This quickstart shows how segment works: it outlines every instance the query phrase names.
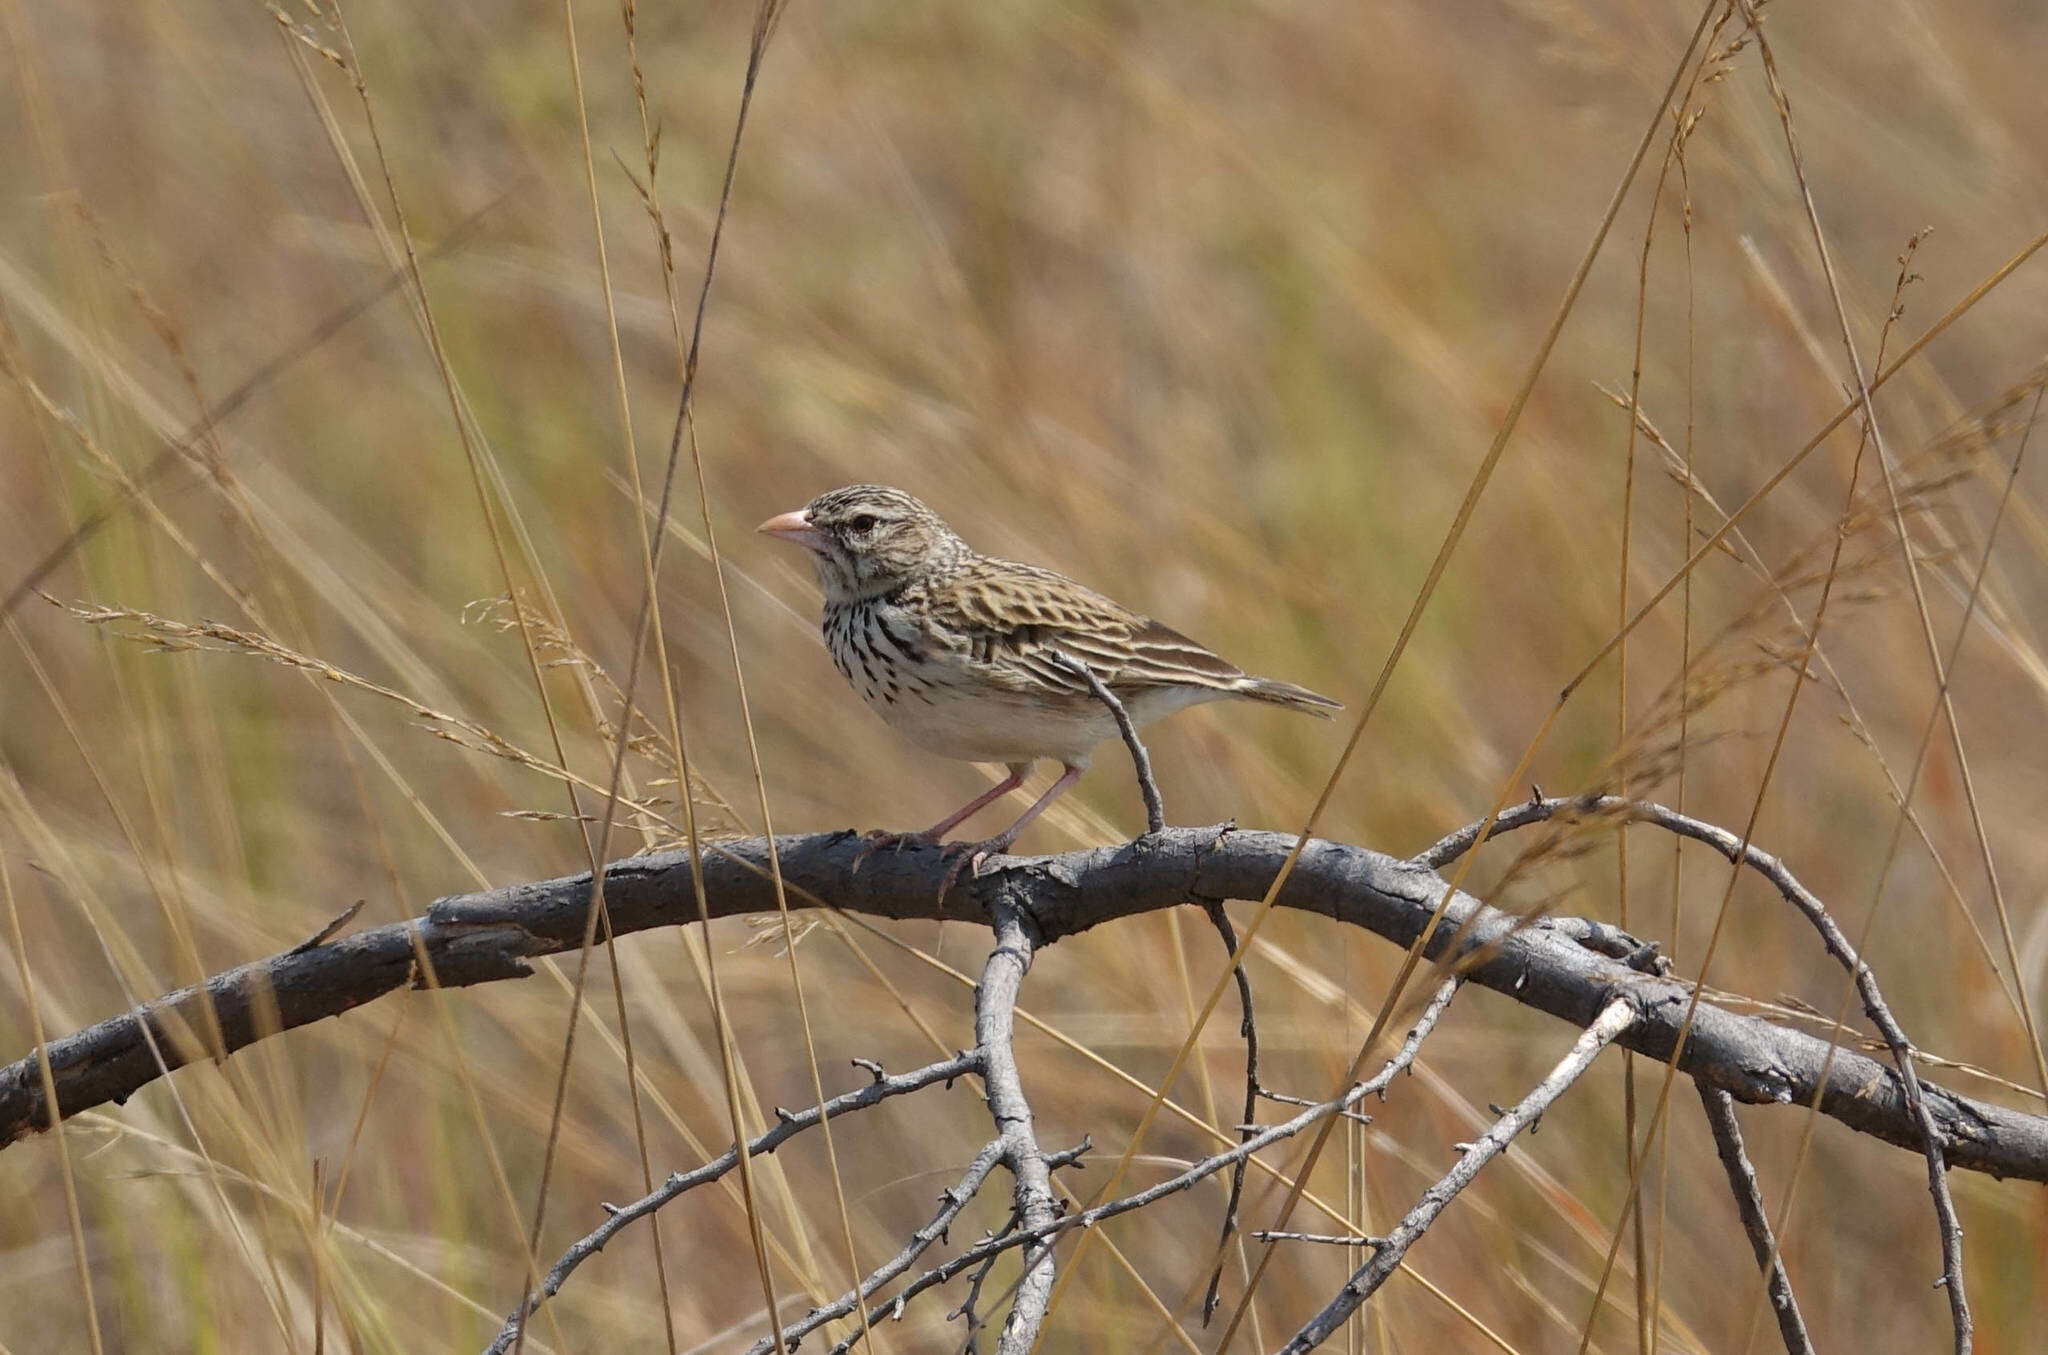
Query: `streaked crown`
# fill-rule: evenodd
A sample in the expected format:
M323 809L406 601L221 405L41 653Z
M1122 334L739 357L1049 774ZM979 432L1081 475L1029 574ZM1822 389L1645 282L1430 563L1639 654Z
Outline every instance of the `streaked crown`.
M818 538L812 548L828 602L841 602L884 594L928 572L949 568L972 556L972 551L938 516L912 495L887 486L859 484L830 491L813 500L801 513Z

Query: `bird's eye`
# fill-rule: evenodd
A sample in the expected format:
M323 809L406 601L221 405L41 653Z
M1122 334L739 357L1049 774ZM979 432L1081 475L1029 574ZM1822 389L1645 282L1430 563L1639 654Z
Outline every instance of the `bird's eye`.
M847 525L853 533L864 535L872 531L877 526L877 518L871 514L861 514L850 519Z

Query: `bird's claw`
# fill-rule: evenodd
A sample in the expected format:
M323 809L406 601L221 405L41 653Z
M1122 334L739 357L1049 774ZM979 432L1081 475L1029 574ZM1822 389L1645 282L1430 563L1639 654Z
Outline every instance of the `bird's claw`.
M899 852L906 847L938 847L945 865L938 896L941 902L963 875L971 879L977 876L982 863L988 856L1007 850L1015 837L1003 836L977 841L940 842L930 831L905 833L882 830L873 830L861 835L863 841L849 871L856 874L872 856L881 851Z
M938 896L942 905L946 895L963 874L970 880L978 877L981 865L989 856L1006 852L1015 840L1015 833L1008 833L980 841L945 843L941 849L948 859Z
M989 844L981 842L947 843L941 849L946 859L946 866L938 892L938 897L942 906L945 897L964 873L969 879L977 878L981 862L989 855Z
M869 858L880 851L900 852L907 845L929 846L935 844L935 840L928 831L907 833L884 830L872 830L861 835L863 843L852 864L851 873L857 873Z

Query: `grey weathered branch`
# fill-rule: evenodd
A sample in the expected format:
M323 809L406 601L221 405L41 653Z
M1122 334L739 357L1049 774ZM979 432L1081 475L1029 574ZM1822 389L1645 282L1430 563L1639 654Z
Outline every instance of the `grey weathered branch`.
M1136 725L1123 704L1099 675L1086 664L1065 654L1058 654L1059 659L1086 682L1094 696L1110 711L1133 762L1134 770L1146 809L1148 833L1160 833L1166 828L1165 811L1149 756L1137 732Z
M1501 1114L1476 1143L1462 1145L1459 1161L1423 1194L1422 1198L1373 1249L1374 1253L1354 1274L1326 1307L1304 1324L1283 1349L1280 1355L1305 1355L1342 1327L1351 1314L1392 1275L1410 1246L1424 1234L1435 1218L1520 1131L1536 1120L1548 1106L1590 1068L1596 1056L1637 1020L1637 1012L1627 1000L1618 998L1603 1009L1564 1058L1520 1103Z
M1572 798L1536 796L1500 816L1486 836L1558 817L1583 815L1607 821L1647 823L1707 845L1731 862L1763 875L1818 933L1827 952L1850 973L1866 1014L1889 1048L1902 1086L1907 1112L1917 1121L1942 1252L1944 1283L1958 1292L1963 1282L1962 1231L1947 1180L1947 1138L1926 1099L1913 1059L1913 1045L1882 994L1875 975L1823 904L1779 859L1723 828L1655 803L1593 793ZM1474 824L1439 842L1418 858L1438 869L1477 842L1479 825ZM1969 1323L1966 1304L1954 1304L1959 1349L1968 1349Z
M573 949L580 942L591 885L588 874L441 899L418 918L364 930L300 953L275 956L217 975L206 984L226 1052L351 1009L417 980L422 958L445 986L527 976L534 958ZM944 918L986 922L997 891L1012 890L1046 944L1112 921L1199 900L1262 897L1294 843L1286 834L1217 827L1171 829L1134 842L1039 858L997 858L943 900ZM1652 1058L1670 1058L1690 989L1679 982L1635 969L1594 947L1610 931L1571 917L1523 921L1459 894L1428 950L1432 959L1454 944L1470 980L1583 1028L1616 996L1625 996L1640 1013L1621 1043ZM1823 1076L1828 1042L1702 1002L1678 1069L1749 1103L1819 1102L1821 1111L1852 1128L1918 1152L1925 1141L1895 1072L1858 1053L1840 1048ZM1447 884L1429 868L1362 848L1319 840L1308 844L1276 903L1354 924L1405 946L1419 935ZM199 994L188 988L49 1044L63 1115L124 1098L162 1075L144 1034L146 1021L172 1067L207 1053L185 1031L202 1029ZM897 919L941 917L937 886L948 864L937 848L874 855L855 873L861 840L845 832L780 838L781 863L793 900ZM1924 1082L1928 1108L1943 1135L1949 1166L2048 1182L2048 1119L1979 1101ZM692 921L696 917L687 854L665 853L622 860L607 869L606 901L616 935ZM743 839L707 847L704 878L709 913L720 918L774 911L763 840ZM0 1145L48 1127L33 1051L0 1071Z
M1121 1215L1143 1209L1171 1195L1187 1191L1196 1184L1316 1125L1326 1116L1344 1113L1370 1096L1382 1095L1397 1075L1410 1066L1460 986L1459 979L1446 979L1420 1014L1401 1046L1373 1078L1352 1086L1336 1099L1312 1105L1288 1121L1265 1128L1240 1144L1196 1162L1174 1176L1129 1195L1031 1227L1017 1226L979 1242L959 1255L921 1274L897 1293L891 1303L897 1308L923 1292L986 1264L991 1258L1021 1246L1032 1246L1034 1256L1047 1254L1040 1246L1071 1230L1088 1228ZM842 1355L851 1344L851 1338L831 1354Z
M976 994L976 1038L985 1063L986 1100L997 1129L1002 1161L1014 1178L1014 1207L1022 1228L1046 1228L1060 1217L1046 1156L1037 1143L1032 1114L1014 1053L1014 1021L1021 983L1030 966L1038 937L1022 901L1009 891L997 894L992 903L995 942ZM1029 1355L1037 1340L1050 1297L1053 1275L1050 1240L1034 1242L1026 1251L1025 1270L998 1341L997 1355Z

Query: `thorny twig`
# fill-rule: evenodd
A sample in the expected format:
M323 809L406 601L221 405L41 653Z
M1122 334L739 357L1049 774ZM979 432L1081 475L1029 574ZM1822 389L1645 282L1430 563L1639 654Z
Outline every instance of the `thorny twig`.
M608 1217L602 1224L570 1247L547 1273L537 1295L529 1293L486 1350L486 1355L499 1355L511 1347L523 1322L541 1303L557 1294L568 1277L631 1223L654 1212L697 1187L717 1180L739 1165L739 1152L730 1148L720 1156L691 1171L671 1174L660 1188L627 1205L607 1208ZM866 1085L801 1111L779 1112L778 1123L748 1142L749 1158L773 1152L789 1139L824 1120L867 1108L889 1098L982 1071L983 1061L980 1051L971 1049L905 1074L891 1076L881 1072L879 1065L861 1061L872 1077Z
M961 1307L948 1314L948 1320L964 1315L968 1318L969 1332L965 1350L978 1350L978 1332L986 1324L980 1320L975 1305L995 1258L993 1254L970 1280L968 1294ZM1074 1148L1046 1154L1046 1166L1054 1172L1078 1162L1093 1146L1086 1138ZM869 1333L858 1329L843 1338L831 1348L827 1355L848 1355ZM907 1292L893 1299L882 1311L893 1320L901 1320L910 1296ZM1020 1223L1015 1211L1001 1232L987 1235L991 1238L1007 1237ZM850 1295L841 1301L851 1303Z
M931 1245L943 1239L953 1222L977 1194L1003 1156L1003 1143L994 1140L981 1150L953 1186L940 1194L940 1207L929 1222L915 1231L901 1251L861 1280L856 1290L851 1290L833 1302L811 1309L806 1315L781 1329L781 1343L793 1351L806 1334L849 1313L912 1265ZM773 1338L762 1338L749 1349L748 1355L765 1355L776 1347ZM901 1299L895 1305L878 1308L873 1315L877 1320L885 1316L901 1317Z
M962 1347L962 1355L979 1355L979 1333L986 1324L980 1316L979 1304L982 1291L999 1255L992 1252L973 1272L969 1279L966 1295L958 1306L948 1314L948 1320L965 1319L966 1333ZM1020 1222L1014 1211L1007 1224L998 1232L989 1234L990 1238L1008 1235Z
M1256 1130L1255 1121L1261 1090L1259 1079L1259 1047L1252 990L1247 972L1241 962L1232 966L1241 1007L1240 1033L1246 1047L1244 1108L1239 1133L1248 1139ZM1242 1159L1233 1166L1215 1262L1203 1301L1203 1325L1208 1325L1218 1305L1227 1248L1237 1228L1248 1161ZM1216 900L1207 900L1204 908L1226 947L1226 954L1235 957L1238 953L1238 938L1222 903Z
M1261 1099L1297 1106L1310 1106L1320 1104L1305 1097L1273 1091L1263 1088L1259 1091ZM1372 1124L1372 1116L1346 1110L1342 1116L1363 1126ZM1254 1124L1252 1128L1256 1130L1258 1126Z
M1448 1204L1510 1141L1589 1068L1598 1054L1637 1019L1636 1009L1627 998L1616 998L1581 1035L1565 1058L1517 1105L1500 1116L1478 1141L1465 1146L1456 1165L1425 1192L1422 1198L1374 1250L1374 1256L1358 1269L1329 1305L1303 1325L1280 1355L1303 1355L1342 1327L1347 1318L1392 1274L1407 1251Z
M1387 1238L1358 1234L1324 1234L1293 1231L1258 1229L1251 1234L1256 1240L1269 1242L1288 1241L1351 1247L1371 1247L1376 1249L1387 1245Z

